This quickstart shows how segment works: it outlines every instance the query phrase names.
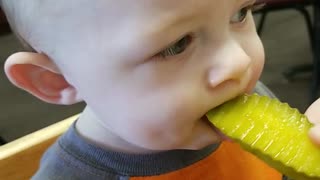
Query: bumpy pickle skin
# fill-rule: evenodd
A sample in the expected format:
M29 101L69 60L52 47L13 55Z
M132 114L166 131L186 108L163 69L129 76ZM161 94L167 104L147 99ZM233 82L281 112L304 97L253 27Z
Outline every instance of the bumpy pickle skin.
M207 113L208 120L223 133L241 145L245 149L264 161L268 164L289 177L296 180L320 180L320 148L313 144L309 138L308 132L312 125L308 120L306 116L302 114L296 109L290 107L287 103L283 103L276 99L272 99L266 96L254 95L242 95L215 108Z

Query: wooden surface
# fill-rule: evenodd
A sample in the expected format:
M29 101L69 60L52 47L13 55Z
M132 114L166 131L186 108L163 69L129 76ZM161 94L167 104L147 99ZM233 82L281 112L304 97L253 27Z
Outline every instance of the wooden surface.
M16 140L0 147L0 179L7 180L20 180L29 179L35 173L39 166L39 162L42 156L45 151L61 134L65 132L72 123L78 118L79 114L40 130Z

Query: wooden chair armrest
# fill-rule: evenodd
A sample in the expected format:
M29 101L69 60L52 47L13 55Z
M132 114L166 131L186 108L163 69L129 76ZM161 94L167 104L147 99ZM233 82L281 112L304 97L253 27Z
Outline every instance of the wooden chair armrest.
M39 167L39 163L42 156L49 146L53 144L59 136L65 132L70 126L79 116L79 114L71 117L49 126L27 135L16 140L8 143L0 147L0 179L12 180L17 179L17 180L28 179L34 174Z

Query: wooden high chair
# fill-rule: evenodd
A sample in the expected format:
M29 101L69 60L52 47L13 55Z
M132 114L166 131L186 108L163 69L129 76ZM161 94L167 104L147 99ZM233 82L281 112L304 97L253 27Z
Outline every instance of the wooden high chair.
M53 144L58 137L65 132L72 123L78 118L79 114L71 117L54 124L35 132L13 141L2 146L0 146L0 180L21 180L30 179L34 174L38 168L40 160L43 154L51 144Z

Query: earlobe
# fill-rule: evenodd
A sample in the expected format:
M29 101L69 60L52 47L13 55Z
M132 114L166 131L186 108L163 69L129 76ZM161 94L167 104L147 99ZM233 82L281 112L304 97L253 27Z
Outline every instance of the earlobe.
M5 64L5 72L8 78L13 84L22 89L25 90L33 95L46 102L54 104L59 104L68 105L77 103L81 101L81 100L78 96L77 90L65 80L64 76L62 75L57 67L46 55L37 53L24 52L20 52L10 56L7 60Z

